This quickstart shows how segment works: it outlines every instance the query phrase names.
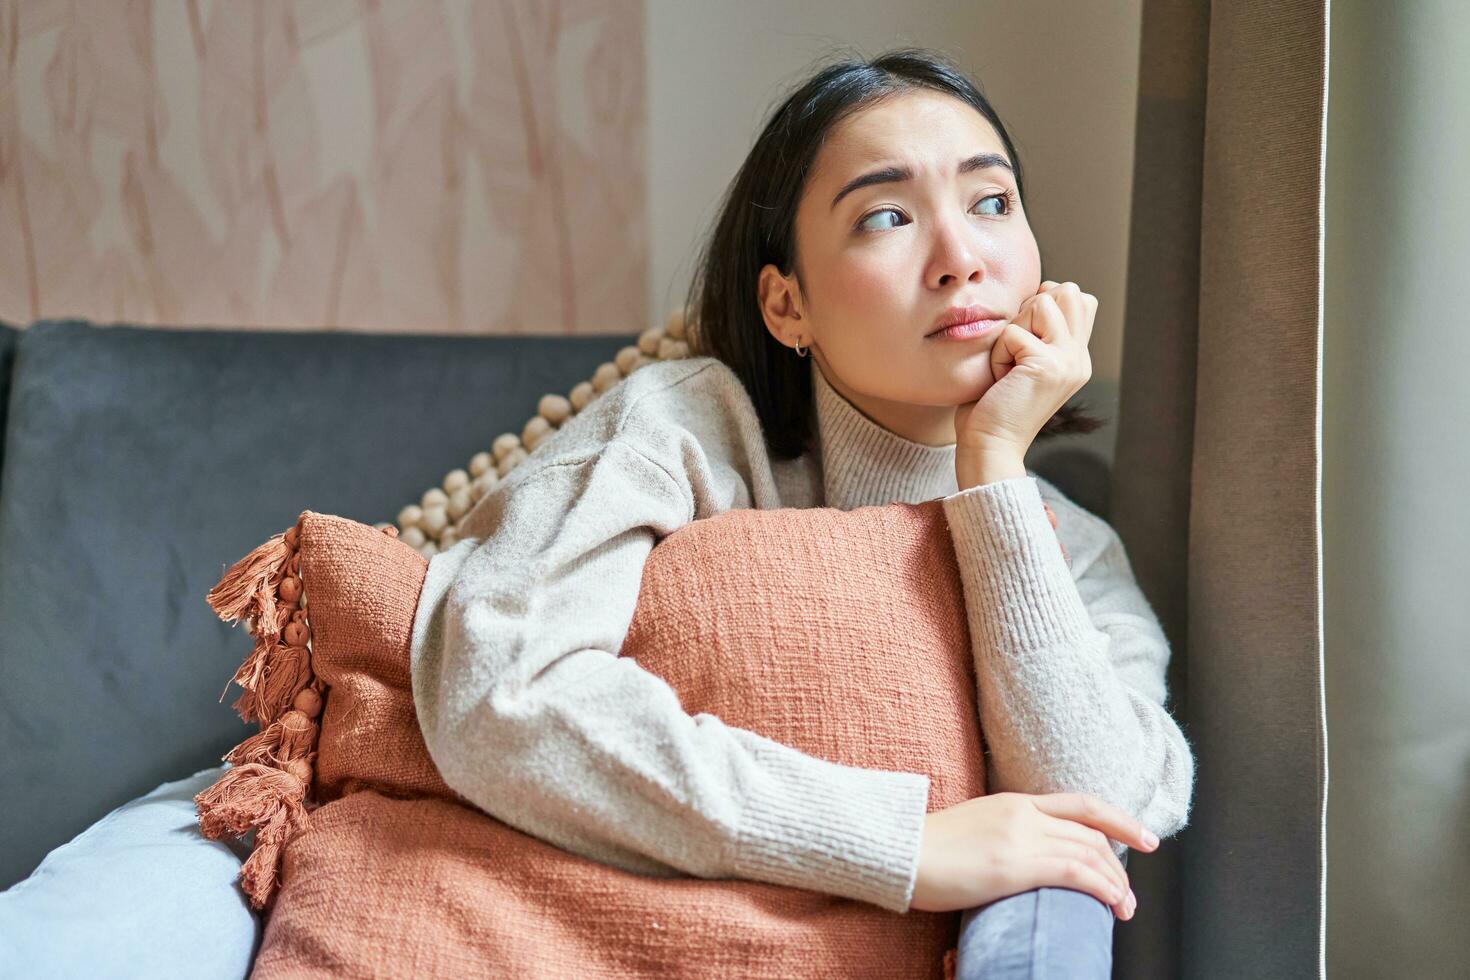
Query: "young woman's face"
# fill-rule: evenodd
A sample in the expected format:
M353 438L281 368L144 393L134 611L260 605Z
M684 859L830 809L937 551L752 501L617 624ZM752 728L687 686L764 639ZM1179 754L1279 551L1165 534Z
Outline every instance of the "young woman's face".
M768 265L761 273L760 297L768 328L781 342L808 345L829 382L874 420L917 441L938 444L954 441L953 406L979 398L994 381L989 358L997 329L961 341L930 336L939 318L953 307L981 306L1009 321L1040 286L1040 252L1020 203L1005 147L989 122L972 107L949 95L925 90L903 93L849 117L833 129L814 162L796 215L796 246L801 283ZM889 168L907 168L909 179L874 182L844 191L855 179ZM999 160L962 172L962 163L978 155L994 155Z

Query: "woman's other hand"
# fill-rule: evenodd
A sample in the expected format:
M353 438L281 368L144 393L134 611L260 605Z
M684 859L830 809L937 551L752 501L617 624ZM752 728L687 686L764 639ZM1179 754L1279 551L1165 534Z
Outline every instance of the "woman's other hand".
M920 864L910 908L925 911L952 911L972 908L1015 894L1045 886L1069 888L1094 895L1123 919L1131 918L1135 904L1124 868L1112 849L1109 837L1139 850L1152 851L1159 844L1137 820L1118 807L1087 793L1028 794L1004 792L982 796L927 814L922 836Z
M957 405L955 415L957 476L962 489L990 480L982 478L983 471L1004 474L1018 466L1043 426L1091 378L1091 362L1088 347L1097 308L1097 297L1081 291L1076 283L1044 281L1036 294L1023 301L1014 321L1005 325L990 349L991 365L995 381L978 400Z

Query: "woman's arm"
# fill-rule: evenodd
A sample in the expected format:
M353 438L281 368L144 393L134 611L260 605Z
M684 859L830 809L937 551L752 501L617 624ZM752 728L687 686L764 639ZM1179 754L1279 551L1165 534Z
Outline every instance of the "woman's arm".
M688 523L697 512L695 487L717 483L652 458L615 438L578 459L562 455L482 501L474 533L431 560L414 627L412 677L415 704L429 753L447 784L483 810L520 830L586 857L644 874L746 879L822 891L906 912L912 895L929 790L928 775L848 767L817 758L706 714L688 715L671 686L630 659L617 656L635 611L645 561L657 539Z
M990 753L991 792L1087 792L1120 806L1163 839L1187 824L1194 778L1192 749L1165 705L1169 645L1156 617L1135 580L1121 541L1112 527L1053 490L1047 497L1059 520L1055 532L1046 515L1039 480L1027 474L973 486L943 499L962 577L975 660L982 727ZM1057 545L1059 536L1073 560L1071 570Z

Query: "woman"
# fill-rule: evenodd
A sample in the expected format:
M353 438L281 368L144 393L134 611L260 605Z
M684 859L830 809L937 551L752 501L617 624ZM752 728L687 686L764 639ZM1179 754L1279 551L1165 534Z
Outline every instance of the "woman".
M691 289L696 357L647 365L606 391L525 460L467 516L461 541L431 558L411 641L413 695L428 749L447 784L502 821L568 850L636 872L753 879L859 898L895 910L964 910L958 975L997 975L1003 964L1076 976L1109 974L1112 916L1131 917L1134 904L1120 856L1185 826L1194 777L1191 749L1164 706L1168 646L1112 529L1023 467L1024 453L1038 435L1098 424L1062 406L1091 376L1087 347L1097 302L1073 283L1041 282L1038 247L1023 215L1020 164L1000 120L972 83L938 56L909 49L823 68L777 108L733 181ZM705 715L689 717L663 681L617 653L634 614L644 561L658 539L686 524L736 507L858 506L943 498L968 601L982 595L1003 627L975 640L983 726L991 752L988 795L927 814L928 776L837 766Z

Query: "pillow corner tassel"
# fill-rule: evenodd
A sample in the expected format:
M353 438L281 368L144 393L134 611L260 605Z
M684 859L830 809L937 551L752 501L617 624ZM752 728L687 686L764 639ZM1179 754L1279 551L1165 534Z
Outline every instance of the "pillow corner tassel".
M293 527L270 538L232 566L206 598L220 619L232 621L247 617L248 631L257 637L256 645L232 680L246 689L234 706L246 722L257 721L261 729L221 758L233 764L221 778L194 798L202 835L213 840L227 833L239 838L256 829L254 850L241 868L239 879L254 908L264 909L277 889L283 846L308 826L308 797L313 779L324 686L311 669L311 647L299 553L302 525L310 512L305 510Z

